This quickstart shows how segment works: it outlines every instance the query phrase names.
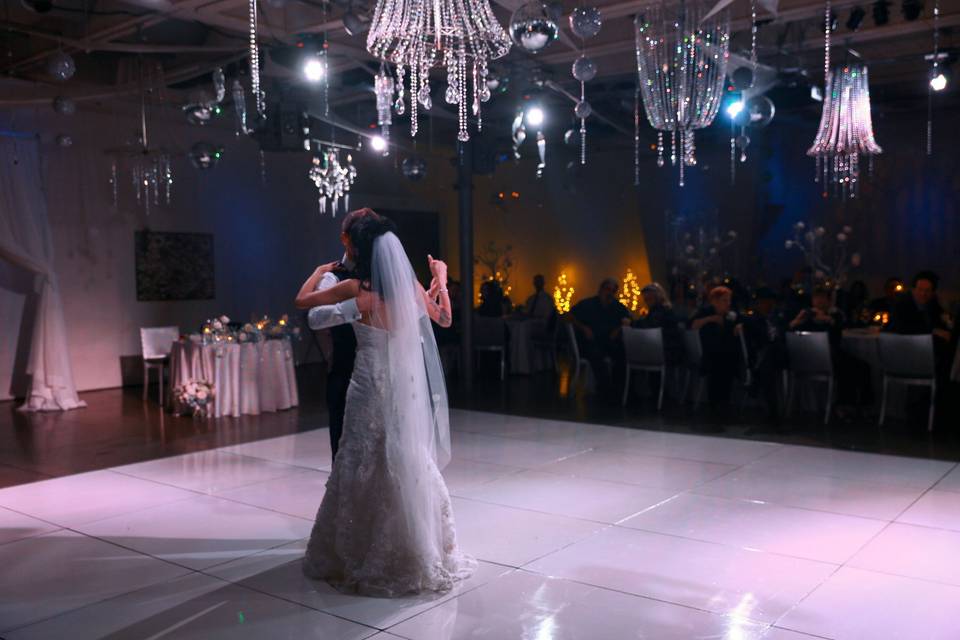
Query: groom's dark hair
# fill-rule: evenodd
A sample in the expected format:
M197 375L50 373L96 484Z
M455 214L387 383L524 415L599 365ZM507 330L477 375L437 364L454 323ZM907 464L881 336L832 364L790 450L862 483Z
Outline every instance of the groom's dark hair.
M351 211L346 215L342 223L341 233L349 235L354 225L360 220L368 217L379 218L379 216L373 209L366 207Z

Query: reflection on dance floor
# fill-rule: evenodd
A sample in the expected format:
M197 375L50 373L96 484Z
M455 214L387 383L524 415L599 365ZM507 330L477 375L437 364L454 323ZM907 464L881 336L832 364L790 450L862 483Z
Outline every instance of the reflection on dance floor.
M960 468L954 463L454 410L454 460L445 471L463 548L481 560L478 573L452 593L391 600L348 596L302 576L299 563L331 464L326 430L305 432L0 489L0 635L7 640L34 638L299 638L448 640L453 638L532 639L714 638L771 640L960 637Z

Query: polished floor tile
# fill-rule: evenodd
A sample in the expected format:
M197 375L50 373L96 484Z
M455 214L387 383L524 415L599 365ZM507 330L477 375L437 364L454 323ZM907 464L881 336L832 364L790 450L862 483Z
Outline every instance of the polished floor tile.
M839 478L771 468L758 468L747 466L721 478L709 481L693 489L694 493L719 497L758 500L782 505L892 521L922 495L925 489L873 484L845 478Z
M214 493L219 491L298 473L303 470L291 466L224 452L220 450L209 450L200 452L118 467L114 471L130 476L203 493Z
M531 441L464 432L452 432L451 436L453 457L502 465L527 468L535 468L584 451L589 448L580 445L541 443Z
M767 626L733 616L724 616L559 579L531 574L520 570L505 575L486 585L432 609L390 629L392 633L414 640L518 639L557 638L576 640L647 638L662 640L689 640L695 638L714 638L718 640L759 640Z
M329 472L332 467L332 455L330 446L328 429L319 429L314 431L283 436L224 448L223 451L273 462L325 471Z
M0 629L0 633L187 573L186 569L111 544L69 531L60 531L0 545Z
M843 568L831 577L778 622L776 626L837 640L893 639L912 640L952 640L960 637L960 587L871 572L850 568Z
M781 445L752 441L659 432L645 432L639 437L631 438L613 447L603 447L623 453L658 456L721 464L740 465L761 459L782 448Z
M946 583L960 587L960 532L897 523L891 525L872 541L849 562L848 566L891 574Z
M674 496L675 492L670 490L645 488L621 483L535 471L524 471L463 492L462 496L490 503L612 524L636 514Z
M480 462L459 458L455 458L441 471L449 491L453 495L459 495L463 492L486 483L520 472L523 468Z
M458 541L462 549L482 560L518 567L584 538L603 528L603 524L458 498L454 498L453 503L457 529Z
M56 525L4 508L0 508L0 545L17 540L52 532L61 528Z
M528 570L546 575L563 578L708 611L772 623L798 603L803 597L835 571L836 565L735 548L722 545L616 527L612 527L579 543L571 545L527 566Z
M215 496L285 514L308 519L314 519L324 495L329 474L325 472L302 469L301 472L275 479L217 492Z
M0 505L59 525L69 527L194 497L196 493L108 471L97 471L0 489Z
M218 577L284 600L297 603L355 622L380 629L385 629L480 586L511 570L507 567L481 562L473 576L447 593L421 595L397 598L376 598L342 594L323 582L310 579L304 576L301 563L306 543L301 541L213 568L205 572Z
M960 465L958 465L934 487L938 490L960 492Z
M843 564L888 524L882 521L782 506L766 503L687 494L679 496L621 523L625 527L717 543L747 549L752 549L838 564Z
M92 605L38 624L23 628L7 635L7 640L46 640L54 638L69 638L73 640L95 640L105 638L113 640L135 640L169 638L188 640L260 640L267 638L330 640L362 640L377 631L303 606L230 584L202 574L192 574Z
M910 458L811 447L785 446L778 451L751 464L752 468L773 469L782 472L800 473L846 479L887 486L928 489L940 480L956 463Z
M602 449L588 451L542 467L540 471L637 485L642 487L680 491L687 490L731 472L738 467L733 465L710 463L663 457L627 454L611 450Z
M899 522L960 531L960 492L931 490L925 494L898 519Z
M81 532L160 558L194 569L200 569L231 560L308 536L312 525L311 521L226 500L207 496L199 496L182 502L99 521L78 527Z
M527 418L494 414L480 414L481 418L466 418L456 415L452 416L452 423L463 422L468 425L460 430L494 436L584 447L594 447L604 445L613 446L642 434L641 430L605 426L576 422Z

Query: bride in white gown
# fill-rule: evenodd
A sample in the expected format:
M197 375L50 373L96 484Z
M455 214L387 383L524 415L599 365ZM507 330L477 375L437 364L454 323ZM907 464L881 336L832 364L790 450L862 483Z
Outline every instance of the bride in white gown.
M434 279L428 294L419 283L389 220L371 217L355 224L350 234L357 277L320 292L314 290L318 281L333 265L322 266L307 280L296 300L299 307L326 305L356 297L363 319L353 324L357 340L355 367L348 391L343 436L309 542L303 566L308 577L326 580L341 591L373 596L392 597L428 591L446 591L473 572L477 562L460 551L457 543L450 497L440 471L451 457L447 398L439 356L430 321L449 326L451 310L446 290L446 264L429 258Z

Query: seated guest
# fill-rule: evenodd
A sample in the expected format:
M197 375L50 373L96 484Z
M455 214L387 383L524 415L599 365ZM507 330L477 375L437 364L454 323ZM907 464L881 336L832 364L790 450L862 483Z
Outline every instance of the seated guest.
M634 328L662 328L665 356L668 363L676 363L682 360L684 352L682 335L677 318L662 286L657 283L650 283L642 288L641 293L647 313L632 323Z
M869 324L873 315L870 311L868 303L869 297L867 286L862 280L857 280L852 283L848 291L844 293L842 304L839 305L843 312L848 327L864 327Z
M896 277L890 277L885 281L884 288L884 296L871 301L868 307L871 315L871 319L878 314L890 314L897 303L904 289L903 285L900 279Z
M738 375L741 357L739 334L742 329L738 314L732 310L732 291L723 285L712 289L708 295L708 305L700 310L692 321L691 327L699 332L703 355L701 367L707 378L708 398L712 416L717 419L727 418L731 398L733 381ZM710 430L720 430L718 426Z
M910 295L901 297L891 309L890 323L885 327L889 332L904 334L931 334L944 341L949 341L950 334L943 307L939 303L936 292L940 278L932 271L923 271L914 276Z
M894 333L913 335L930 334L934 336L934 349L938 376L944 383L948 377L954 351L950 350L952 338L949 317L939 302L936 291L939 283L939 277L933 271L920 271L913 279L910 294L900 298L890 314L890 321L885 330ZM938 383L938 388L945 389L947 385Z
M843 315L839 310L832 306L832 295L830 290L822 287L816 287L812 293L811 298L811 306L800 311L789 324L789 328L794 331L823 332L828 332L831 346L835 348L839 347L841 338L844 321Z
M760 287L755 294L753 314L745 318L744 328L753 376L753 386L751 392L762 398L766 406L769 420L777 420L779 416L779 405L777 393L779 374L786 366L786 350L784 333L786 325L782 312L777 306L778 300L777 295L770 287Z
M481 302L477 309L477 315L484 317L502 318L507 312L506 307L507 303L500 283L495 280L485 280L480 287L480 294Z
M573 307L568 315L576 330L582 357L589 362L597 381L599 391L606 401L616 402L619 397L625 371L625 360L622 341L622 326L630 321L630 311L616 299L618 284L616 280L608 278L601 283L597 296L582 300ZM608 359L613 364L613 379L611 379L607 363Z
M547 321L557 312L553 298L545 290L545 277L539 274L534 276L533 282L534 290L534 294L527 299L524 309L527 316L534 319Z

